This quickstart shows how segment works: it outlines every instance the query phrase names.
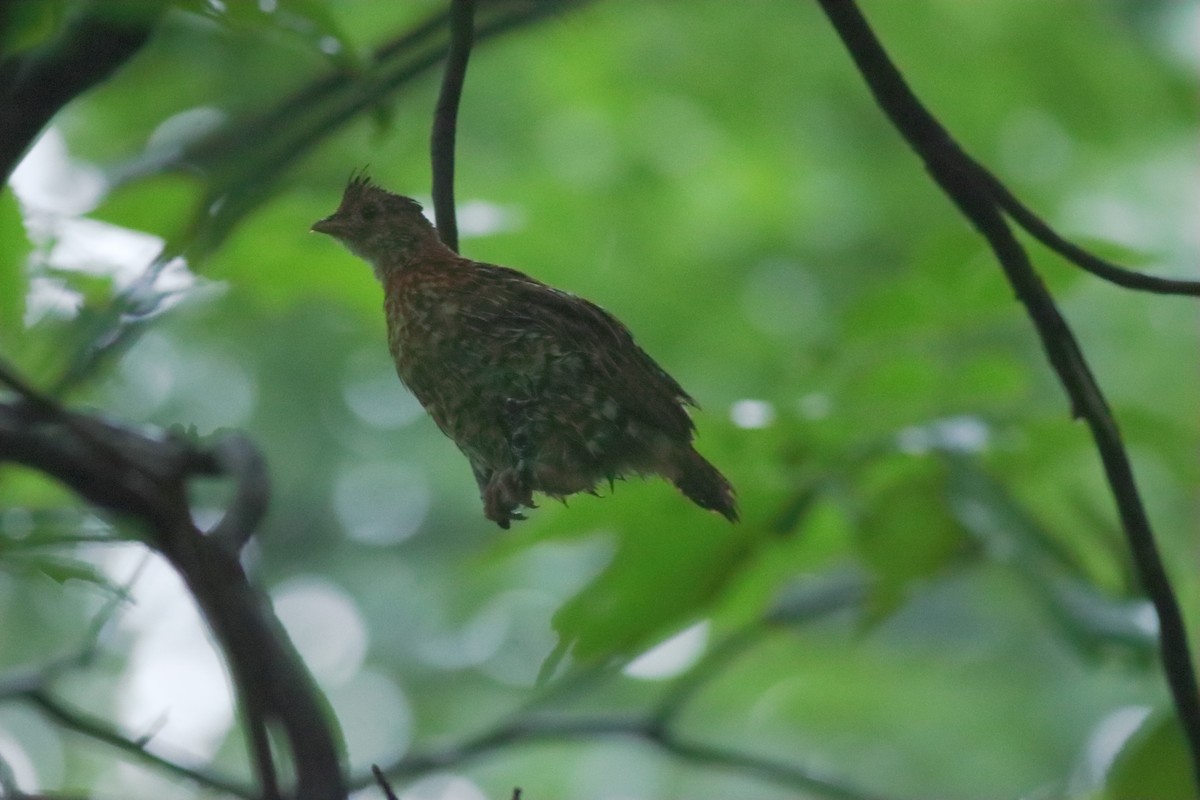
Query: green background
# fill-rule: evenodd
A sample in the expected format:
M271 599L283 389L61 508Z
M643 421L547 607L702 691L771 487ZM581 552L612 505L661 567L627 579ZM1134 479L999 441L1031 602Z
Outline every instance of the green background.
M437 3L318 2L240 3L182 3L165 15L149 45L109 81L66 107L0 196L0 351L33 385L49 388L114 328L113 300L155 253L130 247L127 230L149 233L189 256L146 294L135 337L84 373L65 399L134 424L245 430L266 452L275 491L249 560L337 711L354 775L407 752L453 745L533 707L554 718L644 717L698 658L702 680L675 724L690 739L809 769L846 788L888 798L1189 798L1191 791L1155 652L1152 610L1141 600L1087 429L1076 423L1000 270L879 112L814 2L595 2L480 45L471 59L458 130L457 188L464 255L515 267L609 308L700 403L698 448L739 487L742 525L700 512L662 481L619 483L611 493L542 506L507 533L484 520L467 463L393 378L378 287L367 266L307 227L334 209L350 170L366 165L380 185L429 201L428 131L439 78L432 70L301 149L290 138L308 124L303 110L250 133L246 122L318 77L341 69L369 83L369 51L437 8ZM967 149L1067 237L1141 270L1193 278L1199 263L1196 4L1183 2L873 1L862 8L918 94ZM127 583L133 599L106 628L98 661L55 682L64 695L166 754L248 775L223 699L224 677L178 584L113 521L96 517L48 480L8 466L0 472L0 666L34 668L77 646L107 599ZM1188 619L1199 619L1200 328L1194 299L1140 295L1097 281L1034 246L1035 261L1077 332L1126 436L1141 488ZM529 798L768 798L797 796L797 788L621 736L549 739L397 782L413 798L506 798L518 784ZM103 796L193 797L199 791L134 766L15 703L0 704L0 752L25 786ZM213 193L230 185L252 200L213 249L202 246ZM26 37L47 36L67 3L31 3ZM685 629L663 660L623 670L629 660ZM200 485L196 503L218 515L227 488ZM281 153L293 157L282 171L254 172ZM743 647L722 662L730 636Z

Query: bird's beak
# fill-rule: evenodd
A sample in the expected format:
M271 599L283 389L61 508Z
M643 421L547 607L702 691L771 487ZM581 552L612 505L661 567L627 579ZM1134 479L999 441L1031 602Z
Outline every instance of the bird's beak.
M311 227L311 232L317 232L336 237L342 231L342 225L336 214L317 221Z

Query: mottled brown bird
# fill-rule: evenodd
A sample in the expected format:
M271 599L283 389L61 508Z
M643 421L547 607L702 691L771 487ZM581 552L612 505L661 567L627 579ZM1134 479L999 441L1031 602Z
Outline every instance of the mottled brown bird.
M533 491L559 499L629 474L659 474L674 483L693 503L737 520L733 487L691 444L694 426L684 406L696 404L688 394L636 344L628 330L609 313L586 300L551 287L513 269L471 261L445 246L415 200L387 192L362 175L350 178L337 212L313 225L312 230L332 236L370 264L384 288L390 350L400 379L468 458L480 490L486 517L507 529L511 519L524 519L519 508L533 508Z

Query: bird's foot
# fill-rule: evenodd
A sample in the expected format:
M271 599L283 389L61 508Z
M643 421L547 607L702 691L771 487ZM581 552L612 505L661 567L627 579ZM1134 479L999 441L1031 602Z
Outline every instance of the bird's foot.
M517 510L522 507L527 508L536 508L532 500L532 486L525 470L518 467L506 469L495 473L484 488L482 495L485 516L499 525L502 529L508 529L512 520L522 520L526 517Z

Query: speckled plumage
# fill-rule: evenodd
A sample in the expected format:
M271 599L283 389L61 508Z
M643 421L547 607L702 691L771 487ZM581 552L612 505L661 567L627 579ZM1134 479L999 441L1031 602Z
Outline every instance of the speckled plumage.
M486 516L506 529L522 507L532 507L534 490L561 499L628 474L661 474L699 505L737 520L732 486L690 445L695 428L684 406L694 404L691 397L635 343L627 329L609 313L587 301L544 284L513 269L467 260L445 247L415 201L383 190L363 176L351 178L337 212L313 225L313 230L332 235L371 264L384 289L390 348L399 376L441 428L467 456L478 483Z

